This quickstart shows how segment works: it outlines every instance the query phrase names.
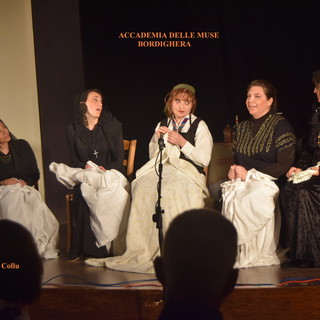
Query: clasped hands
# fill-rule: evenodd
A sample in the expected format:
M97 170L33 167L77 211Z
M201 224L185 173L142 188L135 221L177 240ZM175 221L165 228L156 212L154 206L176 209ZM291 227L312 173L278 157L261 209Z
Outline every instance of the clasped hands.
M157 135L159 139L160 138L160 134L168 134L167 141L171 144L180 146L181 148L185 145L187 141L182 135L175 131L171 130L167 127L165 126L161 126L156 132Z
M102 166L97 166L100 170L105 171L107 171L107 169L106 169ZM88 164L86 164L85 167L85 169L88 169L94 167Z
M240 181L245 181L247 175L247 171L243 166L237 165L233 164L235 165L231 165L231 166L228 173L228 178L231 180L239 178L242 180Z
M14 185L18 183L22 186L26 186L27 184L24 180L15 178L10 178L6 179L2 181L1 180L1 184L2 186L7 185Z

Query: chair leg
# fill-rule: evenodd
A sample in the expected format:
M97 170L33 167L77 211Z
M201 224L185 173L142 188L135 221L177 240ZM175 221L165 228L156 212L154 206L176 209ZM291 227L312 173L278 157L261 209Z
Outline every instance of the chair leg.
M67 252L69 252L71 246L72 232L72 228L73 222L71 208L72 202L74 197L73 194L67 194L66 197L66 215L67 233Z

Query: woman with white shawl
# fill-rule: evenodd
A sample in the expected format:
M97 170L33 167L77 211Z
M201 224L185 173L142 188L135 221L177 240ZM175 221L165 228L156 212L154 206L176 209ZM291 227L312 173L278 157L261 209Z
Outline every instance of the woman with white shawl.
M154 273L153 262L154 258L159 255L161 241L159 241L159 230L153 220L159 195L158 191L159 175L159 163L161 158L162 170L161 188L162 230L164 235L171 221L179 214L188 209L205 207L205 199L209 196L206 184L206 178L204 169L210 163L213 142L210 132L205 122L194 115L196 105L195 88L187 84L178 84L168 93L165 99L165 111L167 118L158 123L149 145L149 152L150 160L136 172L136 178L132 184L132 204L129 218L126 242L127 250L123 255L104 259L86 259L87 264L97 266L106 266L113 269L132 272L147 273Z

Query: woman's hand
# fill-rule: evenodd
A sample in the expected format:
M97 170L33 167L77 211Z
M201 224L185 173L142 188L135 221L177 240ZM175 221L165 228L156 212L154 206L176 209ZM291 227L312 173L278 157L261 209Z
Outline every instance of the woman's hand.
M1 182L1 186L8 185L14 185L18 183L22 185L20 186L26 186L27 184L24 180L15 178L10 178L8 179L2 180Z
M166 134L168 131L169 130L168 127L164 126L161 126L156 132L158 138L160 138L160 134Z
M315 176L319 176L319 167L317 166L309 168L315 171L312 175Z
M27 184L24 180L20 179L18 179L18 183L22 184L20 185L22 186L26 186Z
M247 171L243 166L237 165L235 167L235 175L236 179L239 178L243 181L245 181L247 175Z
M167 141L170 143L174 145L179 145L177 146L183 147L186 143L187 141L182 135L175 131L169 130L168 133L168 137Z
M93 167L92 166L88 164L86 164L85 167L85 169L89 169ZM98 166L99 169L103 171L107 171L106 170L103 166Z
M291 167L288 172L287 171L286 177L289 178L294 174L302 171L302 169L294 167Z
M235 170L236 165L231 165L228 173L228 178L231 180L235 179L236 175Z

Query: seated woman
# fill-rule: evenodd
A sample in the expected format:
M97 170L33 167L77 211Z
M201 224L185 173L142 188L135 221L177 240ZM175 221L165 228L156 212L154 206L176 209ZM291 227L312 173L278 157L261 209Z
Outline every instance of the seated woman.
M188 209L204 207L204 201L208 194L204 169L210 162L213 143L211 134L205 122L194 115L196 105L195 88L187 84L177 84L168 94L165 99L165 111L167 118L158 123L149 145L149 154L151 160L136 172L136 178L132 184L132 204L129 218L126 242L127 249L124 255L105 259L88 259L85 263L96 266L106 266L112 269L135 272L148 273L154 273L153 260L159 253L159 231L153 221L153 217L158 199L158 185L159 179L158 174L160 157L159 152L163 140L162 161L163 167L161 189L161 207L164 211L162 215L163 231L165 233L171 221L179 214Z
M100 171L108 174L111 169L115 169L124 174L123 159L124 161L124 152L122 130L122 124L113 116L109 110L103 108L103 96L99 89L89 89L81 93L76 102L75 109L75 115L73 123L69 124L67 130L67 137L71 154L72 167L76 168L87 169L93 168L87 161L95 164ZM71 261L78 260L81 256L88 257L103 258L110 254L109 249L106 245L105 234L100 234L104 239L98 242L97 233L92 230L99 230L99 233L103 233L104 229L103 225L99 228L94 228L88 204L83 196L83 184L78 181L75 187L75 224L70 251L67 258ZM103 207L105 211L111 211L110 204L106 203ZM119 188L123 189L120 185Z
M276 253L280 229L280 214L277 203L279 189L274 180L281 178L287 171L294 161L295 147L295 138L292 127L284 117L276 113L276 90L272 84L265 80L255 80L250 83L247 90L246 104L251 118L236 125L233 140L234 164L230 168L228 176L230 180L222 184L223 200L222 213L235 224L238 234L238 255L235 267L242 267L265 266L280 263Z
M57 246L59 226L58 221L43 201L40 194L36 189L32 187L39 179L39 171L34 154L28 142L21 139L14 139L3 121L0 120L0 219L6 219L13 220L22 224L30 231L34 238L40 254L44 259L57 258L58 254Z
M313 107L313 115L309 124L307 136L302 139L301 148L298 148L298 160L295 164L287 173L289 180L283 189L281 198L287 225L287 244L290 249L291 264L300 267L320 267L320 183L319 169L320 153L320 69L313 72L313 82L315 86L314 92L317 96L317 102Z

